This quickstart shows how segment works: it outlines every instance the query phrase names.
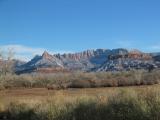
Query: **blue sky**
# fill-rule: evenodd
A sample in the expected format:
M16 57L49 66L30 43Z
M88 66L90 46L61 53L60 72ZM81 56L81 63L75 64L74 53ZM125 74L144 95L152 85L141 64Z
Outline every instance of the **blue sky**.
M13 47L17 53L17 57L23 57L25 56L30 58L36 54L41 54L43 50L47 50L52 53L61 52L59 53L68 52L76 52L81 51L86 49L107 48L111 49L116 48L126 48L130 49L134 48L139 49L143 51L149 52L151 51L156 52L160 51L160 1L158 0L0 0L0 45L1 49L5 49L8 47Z

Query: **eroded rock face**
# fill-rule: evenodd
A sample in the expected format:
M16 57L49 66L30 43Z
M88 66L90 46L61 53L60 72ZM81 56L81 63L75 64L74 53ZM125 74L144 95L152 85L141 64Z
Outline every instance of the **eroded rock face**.
M45 52L42 54L42 58L45 59L52 60L53 58L52 54L51 56L47 51L43 51Z
M157 61L159 61L160 63L160 55L156 55L158 56L154 56L154 60Z
M65 58L67 58L75 60L88 59L91 57L95 56L94 51L95 50L88 50L83 52L72 54L67 54L61 55Z
M131 52L129 52L125 54L118 54L114 55L112 54L108 56L108 60L124 59L131 59L144 60L152 60L153 58L150 54L139 52L129 51Z
M29 62L18 67L18 72L23 73L27 72L44 71L52 72L65 71L73 71L77 70L86 71L108 71L121 70L140 69L147 69L148 66L151 65L158 67L159 61L159 57L152 56L154 55L152 54L144 53L140 51L136 50L129 51L129 50L121 48L117 49L115 49L111 50L107 49L87 50L82 52L76 53L62 54L64 55L58 54L52 55L45 51L42 55L43 56L36 56L30 61Z
M151 55L147 53L143 53L139 51L135 50L137 51L133 50L135 51L129 51L124 54L117 54L113 55L113 54L108 56L108 60L100 67L95 70L98 71L120 71L124 70L141 69L149 69L150 66L154 66L152 67L156 68L158 67L156 63Z
M42 55L43 56L38 56L38 55L33 58L32 60L25 64L19 67L17 71L15 72L19 74L22 73L30 72L28 73L33 72L40 71L44 71L44 69L42 70L39 69L42 68L46 68L46 70L48 71L52 71L50 69L52 69L53 71L57 69L58 68L64 69L62 68L64 68L63 65L62 61L60 60L56 57L52 55L51 55L45 51ZM49 69L47 69L47 68L51 68Z
M110 52L110 50L104 49L99 49L95 50L87 50L82 52L71 54L64 54L60 56L59 55L55 55L58 56L61 61L63 62L64 66L65 67L69 69L70 70L82 70L87 71L96 66L99 66L106 61L108 53Z

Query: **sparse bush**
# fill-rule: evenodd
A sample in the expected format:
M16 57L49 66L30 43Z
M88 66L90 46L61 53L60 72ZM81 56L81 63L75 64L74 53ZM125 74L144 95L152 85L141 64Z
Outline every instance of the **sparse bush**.
M31 88L47 88L48 85L54 85L61 86L63 89L68 87L79 88L87 88L92 87L90 88L99 87L111 87L126 86L145 85L149 85L158 84L160 81L160 75L158 70L156 71L149 72L141 70L138 70L136 71L117 72L113 73L109 72L91 73L84 73L80 72L76 73L66 73L46 74L30 74L16 75L8 74L4 76L1 76L0 80L0 84L1 88L14 88L18 87Z

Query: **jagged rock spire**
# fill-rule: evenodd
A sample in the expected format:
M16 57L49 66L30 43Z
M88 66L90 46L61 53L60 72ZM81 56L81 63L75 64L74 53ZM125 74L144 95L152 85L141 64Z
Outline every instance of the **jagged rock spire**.
M47 59L52 58L52 54L51 56L47 51L44 51L43 55L42 53L42 58L43 58Z

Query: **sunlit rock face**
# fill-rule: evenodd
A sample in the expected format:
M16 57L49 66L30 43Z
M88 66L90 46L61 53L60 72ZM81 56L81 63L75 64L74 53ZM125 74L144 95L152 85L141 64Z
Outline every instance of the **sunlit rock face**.
M152 55L148 53L144 53L140 51L136 50L131 50L133 51L129 51L123 54L121 53L116 54L112 54L108 56L108 60L106 60L106 62L96 69L94 70L97 71L121 71L125 70L124 71L136 69L147 69L151 66L153 66L155 68L159 67L159 66L155 60L154 60Z
M18 73L32 72L39 71L44 71L45 73L45 70L50 72L59 71L74 71L78 70L83 71L118 71L122 70L141 69L146 69L151 65L155 67L159 67L160 55L160 54L150 53L144 53L138 50L129 50L121 48L117 49L113 49L113 50L108 49L104 49L88 50L82 52L76 53L62 54L56 54L52 55L45 51L41 56L36 56L30 61L24 64L20 65L17 69Z

